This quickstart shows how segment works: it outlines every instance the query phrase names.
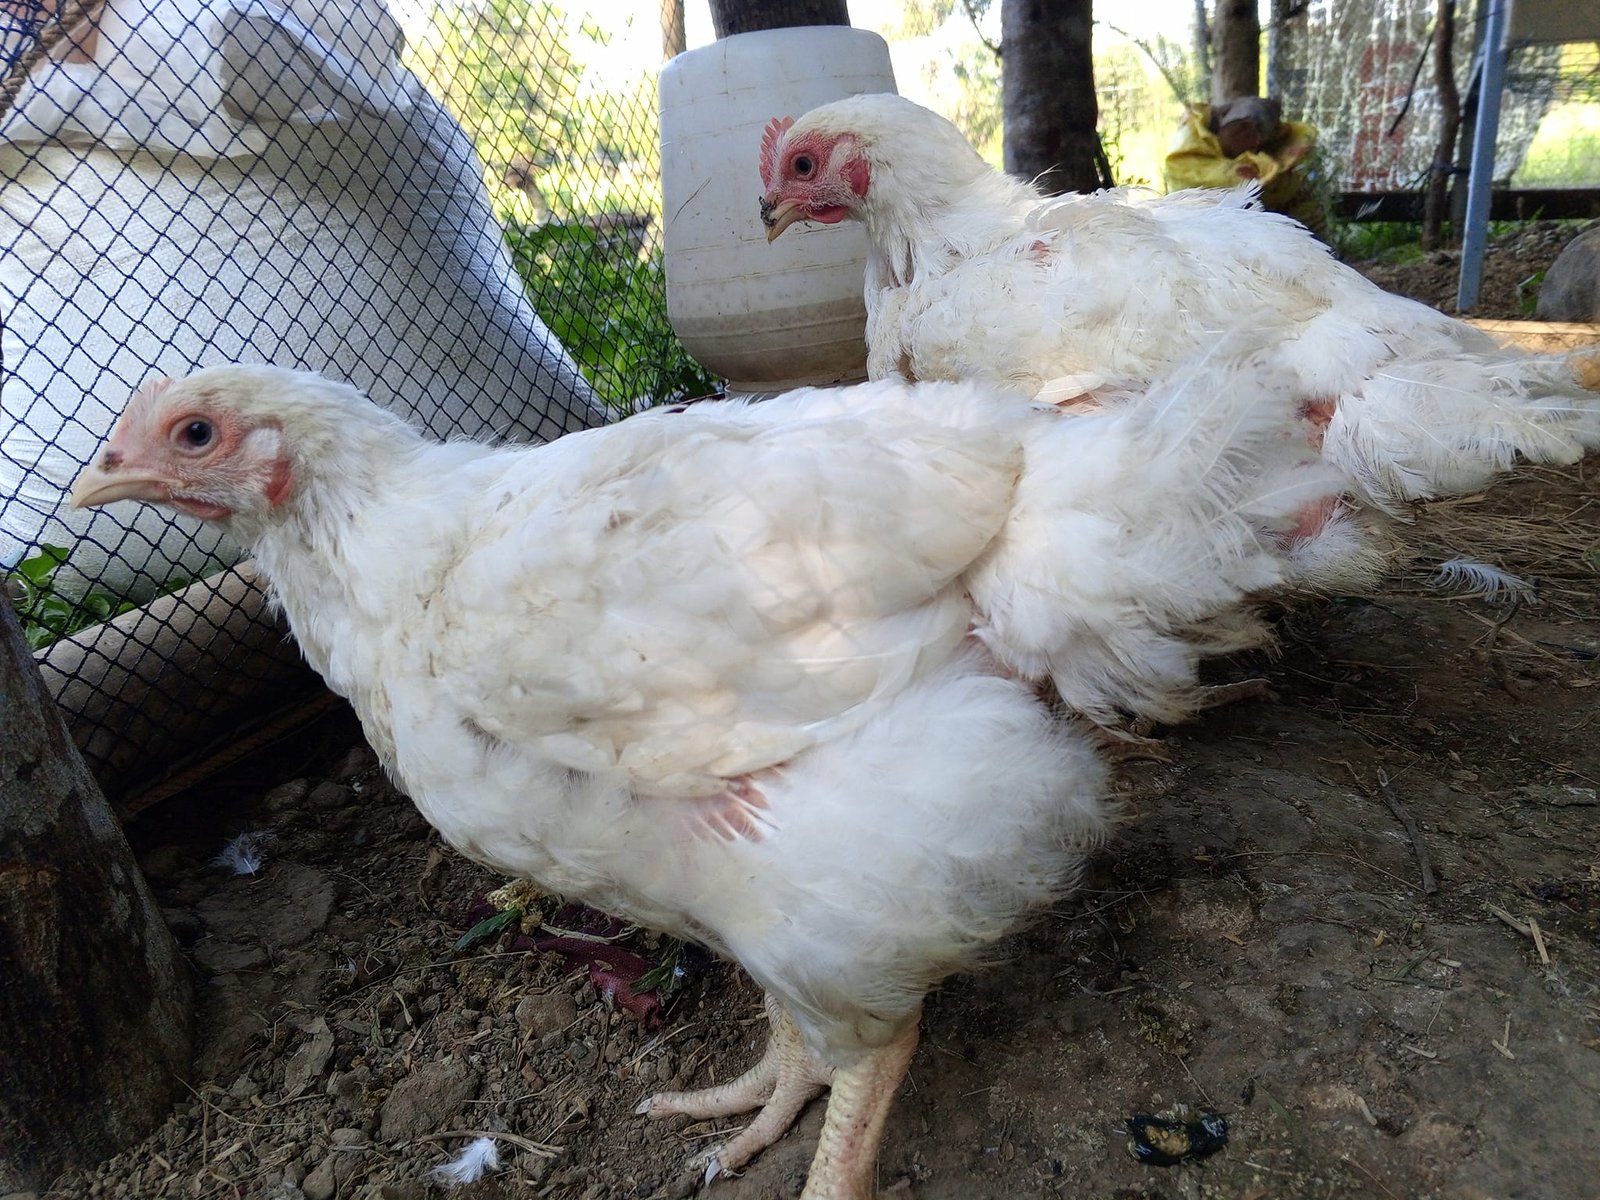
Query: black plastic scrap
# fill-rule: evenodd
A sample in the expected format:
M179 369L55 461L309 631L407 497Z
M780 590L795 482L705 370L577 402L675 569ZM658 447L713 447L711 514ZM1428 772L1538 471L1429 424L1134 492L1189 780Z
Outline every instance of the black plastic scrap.
M1148 1115L1135 1115L1127 1120L1125 1127L1130 1137L1129 1151L1138 1160L1149 1165L1165 1167L1208 1157L1224 1147L1228 1137L1227 1120L1221 1114L1205 1113L1193 1120L1183 1121Z

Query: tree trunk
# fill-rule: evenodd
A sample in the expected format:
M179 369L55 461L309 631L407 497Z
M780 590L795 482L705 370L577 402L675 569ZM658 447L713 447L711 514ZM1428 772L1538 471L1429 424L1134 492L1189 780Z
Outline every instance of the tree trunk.
M191 986L189 976L134 861L123 834L71 741L36 668L9 603L0 599L0 981L0 1192L43 1189L64 1167L97 1163L132 1144L163 1118L190 1057Z
M780 28L817 25L850 25L846 0L710 0L715 36L720 38L740 33Z
M1258 95L1260 88L1260 26L1257 0L1217 0L1213 32L1214 62L1212 104L1220 104L1237 97Z
M1195 60L1198 66L1198 90L1201 95L1208 95L1212 89L1213 74L1212 53L1212 32L1207 7L1206 0L1193 0L1191 30ZM1180 97L1187 102L1191 97Z
M1455 29L1455 0L1438 0L1433 47L1436 83L1440 112L1439 138L1425 198L1421 242L1422 249L1432 251L1441 245L1444 217L1448 202L1448 189L1454 163L1458 133L1461 121L1461 102L1454 75L1453 49Z
M1093 76L1091 0L1002 0L1001 19L1005 171L1038 182L1046 192L1089 191L1112 185L1110 170L1097 130L1098 112Z
M686 51L686 30L684 4L683 0L662 0L661 16L663 47L663 61L668 60Z
M1291 38L1289 27L1291 0L1271 0L1269 26L1267 32L1267 41L1264 95L1271 98L1283 99L1285 64L1291 49Z

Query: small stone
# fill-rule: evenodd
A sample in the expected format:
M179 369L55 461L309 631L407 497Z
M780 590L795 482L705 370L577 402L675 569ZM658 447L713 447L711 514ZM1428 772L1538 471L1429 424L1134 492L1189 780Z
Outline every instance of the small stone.
M335 1156L329 1154L303 1180L301 1188L307 1200L333 1200L336 1191L335 1170Z
M1537 316L1542 321L1583 323L1600 321L1600 229L1590 229L1581 233L1565 246L1547 271L1538 295Z
M347 807L353 793L348 786L332 782L323 782L312 789L307 797L307 805L313 808L325 810L341 809Z
M233 1099L241 1101L247 1100L261 1093L261 1085L247 1073L240 1075L228 1089L228 1093Z
M370 749L364 746L359 746L351 750L342 761L335 773L336 778L342 781L348 781L368 772L377 765L376 757Z
M341 1073L336 1073L330 1077L324 1092L333 1098L342 1110L352 1111L358 1106L365 1092L365 1082L370 1073L364 1068Z
M379 1127L382 1140L391 1141L437 1131L441 1122L448 1118L479 1090L480 1077L462 1060L452 1058L422 1066L394 1086L382 1107Z
M304 779L295 779L280 785L267 792L262 801L264 807L274 815L281 815L302 807L311 789L309 782Z
M513 1016L525 1037L541 1037L564 1030L578 1019L578 1005L571 996L561 990L527 995L516 1005Z

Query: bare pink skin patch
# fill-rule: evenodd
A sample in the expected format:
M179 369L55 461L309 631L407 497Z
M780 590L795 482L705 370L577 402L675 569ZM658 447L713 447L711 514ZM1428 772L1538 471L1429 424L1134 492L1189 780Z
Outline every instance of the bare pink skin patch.
M1317 397L1301 401L1300 414L1312 427L1308 435L1308 441L1313 449L1321 449L1326 430L1337 410L1337 397Z
M722 841L761 841L768 828L766 798L753 781L753 775L729 780L721 792L695 799L692 820L697 827L696 832L710 835Z
M856 158L849 161L846 165L843 172L845 178L856 196L865 198L870 184L870 164L864 159Z
M276 508L289 496L293 487L292 467L289 458L278 458L273 465L273 470L266 489L266 497L271 507Z
M1329 497L1317 503L1299 510L1296 515L1296 523L1286 536L1291 540L1308 539L1318 535L1339 509L1341 502L1340 497Z

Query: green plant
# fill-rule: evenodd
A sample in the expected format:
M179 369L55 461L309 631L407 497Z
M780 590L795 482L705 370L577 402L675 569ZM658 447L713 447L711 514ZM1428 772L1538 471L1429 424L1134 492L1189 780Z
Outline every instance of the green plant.
M1379 221L1375 222L1335 221L1333 228L1333 244L1339 256L1348 261L1365 261L1376 260L1392 263L1402 263L1416 260L1422 256L1420 222Z
M41 649L88 626L102 622L132 607L128 601L120 601L106 593L92 590L75 602L59 594L55 586L56 573L69 557L69 551L62 547L46 544L20 563L9 577L14 593L14 601L30 649Z
M1539 270L1517 283L1517 290L1519 313L1527 319L1536 315L1540 287L1545 280L1546 270Z
M91 626L102 623L135 607L135 601L116 597L102 590L91 588L75 601L57 591L56 573L69 560L70 550L45 543L4 577L30 649L38 650ZM189 579L176 577L161 585L155 594L165 594L188 585Z
M592 222L551 222L540 225L507 222L507 236L515 262L543 318L578 362L604 403L621 411L630 411L642 400L657 402L702 395L715 389L713 378L682 348L666 317L664 269L658 252L643 252L624 229L606 229L604 217Z

